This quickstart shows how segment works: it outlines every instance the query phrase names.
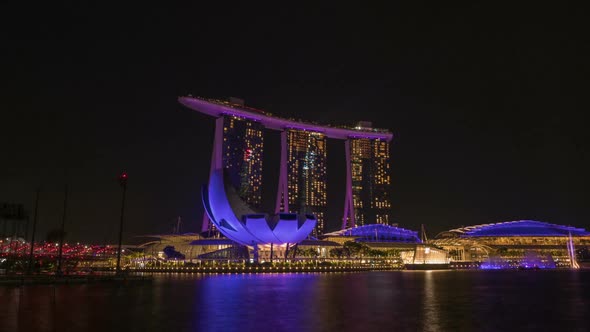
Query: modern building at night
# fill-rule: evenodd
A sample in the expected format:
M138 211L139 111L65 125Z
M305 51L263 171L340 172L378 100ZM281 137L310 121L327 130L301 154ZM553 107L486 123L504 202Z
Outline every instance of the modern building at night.
M287 132L287 164L288 191L289 207L288 212L306 214L314 214L317 218L317 224L314 234L317 235L323 233L325 226L326 208L327 204L326 147L326 137L323 133L302 130L290 129Z
M247 119L234 116L223 116L223 148L222 155L224 168L227 172L231 183L238 192L240 197L253 207L260 208L261 204L262 176L263 134L264 127L259 122L251 121Z
M482 262L494 257L505 260L523 260L526 256L536 255L540 257L549 257L559 265L560 260L565 265L570 264L569 241L576 248L586 247L590 246L590 234L585 229L530 220L513 221L463 227L439 233L430 243L448 251L453 261Z
M389 157L389 142L385 139L351 138L346 143L346 148L350 154L350 166L352 185L352 201L354 205L354 219L356 225L361 225L373 223L382 224L391 224L391 208L390 189L391 181ZM371 123L360 123L359 125L370 127Z
M419 237L417 232L399 227L395 226L378 224L372 224L370 225L357 226L352 228L348 228L328 233L323 234L322 238L331 241L343 244L348 241L361 242L371 244L382 244L386 243L395 244L405 244L411 246L422 242Z
M289 213L314 214L317 218L317 225L314 234L319 235L326 231L327 223L326 217L327 197L327 139L343 140L346 159L346 184L342 223L342 228L353 227L358 224L391 224L391 202L389 196L390 182L389 143L394 136L387 130L374 128L367 122L354 126L321 125L314 123L278 117L266 112L246 106L241 102L227 101L190 97L180 97L179 102L189 108L217 118L211 165L211 175L215 169L225 168L232 178L231 182L244 200L254 208L259 207L261 203L263 136L262 129L278 130L281 134L281 144L278 187L274 214ZM211 223L204 217L202 231L206 231Z
M380 224L370 224L368 225L358 226L324 234L322 238L327 241L337 243L344 245L349 241L360 243L373 250L377 250L386 253L397 253L407 269L431 269L448 268L448 253L444 250L422 242L417 233L418 232L395 226Z
M289 246L299 243L307 237L316 226L316 217L309 214L281 213L271 216L253 211L239 196L227 179L222 169L217 169L211 174L209 185L202 190L203 205L209 218L223 235L239 244L252 247L256 257L258 253L258 245L277 245L288 250Z
M264 139L263 132L264 127L260 122L234 114L221 114L216 121L216 134L211 165L211 172L217 166L222 167L230 178L230 182L241 198L255 209L260 209L262 200L262 171ZM211 225L208 215L204 213L201 232L207 231ZM243 101L237 101L237 105L243 105Z

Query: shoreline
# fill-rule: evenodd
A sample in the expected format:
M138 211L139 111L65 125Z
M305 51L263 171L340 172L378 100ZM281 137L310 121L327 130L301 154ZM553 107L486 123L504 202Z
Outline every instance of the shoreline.
M196 273L211 274L280 273L308 273L310 272L319 273L379 271L390 270L403 270L398 267L387 267L383 266L373 267L327 267L323 266L313 267L234 267L221 266L217 267L193 267L134 269L126 270L120 275L115 275L113 270L98 271L97 273L80 275L72 274L59 276L52 274L18 275L0 275L0 286L14 286L27 285L50 284L76 284L109 282L141 282L152 281L152 273Z
M0 286L18 286L33 285L56 284L85 284L92 283L115 282L127 283L132 282L152 282L152 276L147 276L131 274L121 275L96 274L94 275L66 275L62 276L50 275L6 275L0 277Z
M151 282L153 279L153 274L169 274L173 273L192 274L258 274L281 273L338 273L357 272L380 271L496 271L500 270L507 271L523 271L519 269L510 268L506 269L483 270L474 268L462 269L453 268L413 269L386 266L328 267L324 266L312 267L233 267L221 266L219 267L190 267L168 268L132 269L124 271L124 273L117 275L108 270L92 274L78 275L74 274L59 276L51 274L23 275L0 275L0 287L7 286L43 285L56 284L80 284L114 282L126 284L140 282ZM545 271L565 271L571 269L563 268L557 268L553 269L539 269ZM589 266L573 270L575 271L590 270Z

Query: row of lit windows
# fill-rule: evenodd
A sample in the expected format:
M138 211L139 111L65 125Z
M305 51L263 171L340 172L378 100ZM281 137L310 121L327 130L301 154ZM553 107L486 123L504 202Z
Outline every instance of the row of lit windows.
M320 211L314 211L314 215L316 216L317 220L315 232L316 235L323 233L324 229L324 212Z
M375 218L369 217L364 213L361 211L356 210L358 211L355 211L355 223L358 227L359 226L366 224L374 223L381 224L390 224L390 215L386 213L384 214L375 214L374 217Z
M224 134L223 138L224 144L224 166L232 174L240 173L240 182L237 186L243 199L250 204L259 205L261 202L262 166L263 136L263 126L259 123L254 122L241 118L230 116L224 117Z
M249 136L255 136L259 138L261 138L263 137L262 133L263 135L262 131L248 128L246 130L246 135Z
M391 207L389 199L381 199L377 197L379 192L383 190L387 191L388 188L379 189L378 186L386 185L390 185L389 166L388 162L389 156L389 143L385 141L368 139L350 139L351 157L351 174L353 182L352 186L353 196L353 205L357 213L364 216L366 209L387 209ZM369 170L363 167L367 162L371 164ZM366 200L361 199L366 196ZM371 187L366 188L367 184Z
M288 130L288 179L289 201L295 210L303 203L311 207L322 207L326 206L326 168L325 163L326 157L325 142L326 138L323 134L305 131L293 130ZM301 178L303 181L303 188L299 188ZM304 198L299 196L304 194ZM305 198L305 202L300 201Z
M289 170L288 174L289 202L295 207L299 193L298 179L305 174L299 174L300 168L315 169L311 174L311 178L305 180L306 192L305 190L306 206L326 206L326 168L325 164L326 154L326 139L323 134L305 131L291 130L288 133L288 152ZM378 164L372 183L377 184L389 184L390 178L386 173L389 168L387 161L388 155L388 143L384 141L364 140L353 140L352 149L353 179L362 181L362 165L358 164L363 159L370 159L372 153L376 158L371 159ZM246 146L252 147L251 157L247 160L247 171L252 174L247 178L252 191L259 191L261 182L262 148L262 131L249 128L245 128ZM361 209L363 205L358 195L354 195L354 206ZM377 207L389 207L390 203L376 201ZM231 141L239 141L242 135L235 132ZM232 118L229 122L229 130L237 127ZM228 127L224 127L224 141L227 142ZM358 192L362 191L362 186L354 186L353 191ZM252 127L252 123L246 120L238 119L245 122L247 127ZM227 153L227 161L232 160L231 154ZM228 162L232 167L239 167L239 165ZM306 162L310 164L301 166L301 164ZM234 146L234 150L241 150ZM253 196L259 199L258 195Z

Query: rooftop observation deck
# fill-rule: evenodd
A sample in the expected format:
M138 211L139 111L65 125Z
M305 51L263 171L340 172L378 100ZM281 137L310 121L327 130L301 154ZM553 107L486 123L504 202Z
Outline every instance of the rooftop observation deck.
M317 132L324 134L329 138L341 139L356 138L380 139L382 140L391 141L393 137L392 133L385 129L357 127L334 126L278 117L264 111L232 103L225 101L192 97L179 97L178 101L185 106L193 110L216 117L228 115L244 118L254 121L260 122L265 128L276 130L294 129Z

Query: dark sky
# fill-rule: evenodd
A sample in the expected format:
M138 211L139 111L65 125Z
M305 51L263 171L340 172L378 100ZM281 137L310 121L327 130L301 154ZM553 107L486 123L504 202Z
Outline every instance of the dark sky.
M41 186L38 237L43 238L48 230L60 226L64 185L71 189L66 226L68 239L96 243L116 243L121 190L115 178L122 169L130 174L124 238L139 234L169 232L178 216L182 217L184 231L197 231L201 222L200 187L208 177L214 119L178 105L176 97L188 94L217 98L240 97L249 105L283 116L295 116L321 122L351 123L366 119L396 135L391 148L393 217L400 226L416 230L424 223L430 236L449 228L482 223L527 219L589 227L589 136L584 114L588 108L589 42L584 11L559 4L503 7L493 3L432 7L418 4L348 7L341 2L306 7L297 2L291 7L282 2L258 7L251 1L241 5L193 3L175 7L161 1L158 6L55 4L36 6L26 3L20 8L2 5L2 59L1 124L0 201L23 203L31 210L36 187ZM344 183L343 142L331 141L328 147L329 225L335 230L340 223ZM273 206L278 145L276 133L268 133L265 152L265 195Z

